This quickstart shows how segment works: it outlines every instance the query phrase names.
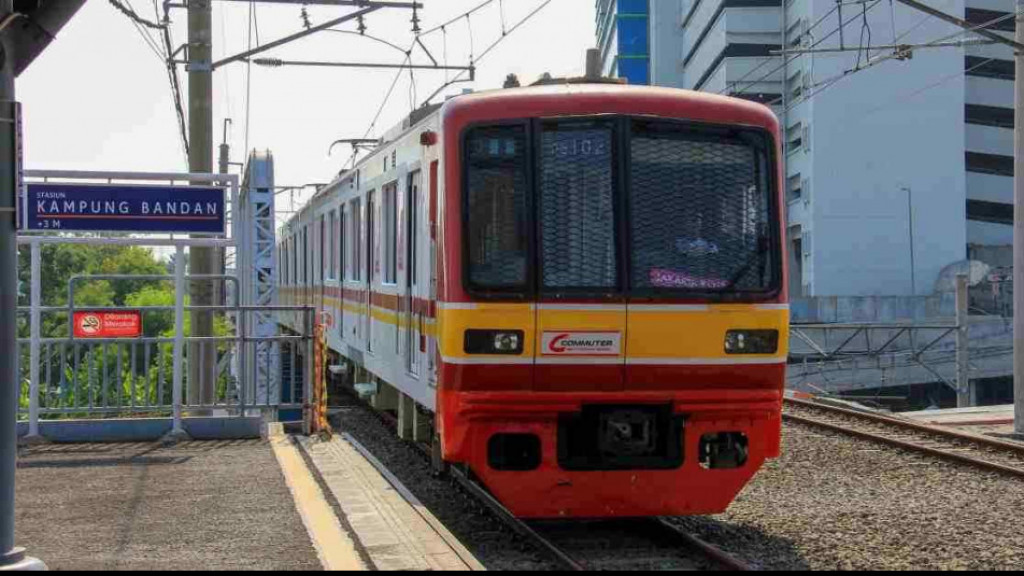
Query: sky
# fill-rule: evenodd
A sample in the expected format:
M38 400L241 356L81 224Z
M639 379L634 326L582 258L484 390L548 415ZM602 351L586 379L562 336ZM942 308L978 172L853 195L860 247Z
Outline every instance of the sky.
M16 81L16 93L24 108L25 167L29 169L184 172L187 165L166 70L161 60L131 21L105 0L89 0L45 53ZM396 70L293 67L269 68L235 62L214 72L214 146L223 142L225 117L233 120L227 135L233 162L244 162L246 149L268 149L274 154L276 183L281 187L328 181L350 160L351 148L338 145L328 157L329 144L341 138L377 137L397 123L446 81L445 71L417 71L414 83L404 71L375 126L370 125L396 75ZM548 71L554 76L583 74L586 49L595 44L595 0L550 0L549 4L508 35L477 64L476 82L453 84L433 101L466 89L482 90L500 88L507 74L516 73L525 85ZM421 38L437 61L463 67L475 58L507 32L545 0L495 0L471 15ZM250 20L250 2L220 0L213 3L214 60L233 54L303 30L302 6L258 3ZM287 60L312 61L401 63L405 56L398 49L352 34L321 32L259 55ZM365 17L366 33L406 49L413 41L411 10L382 9ZM425 31L464 14L484 0L423 0L419 26ZM354 11L347 7L308 6L308 17L313 26ZM183 9L171 11L173 46L185 43L187 17ZM155 20L155 0L123 0L144 18ZM412 58L417 65L431 62L424 50L416 49ZM278 202L279 215L288 211L291 198L286 196ZM187 98L187 74L179 67L183 96ZM356 31L355 21L336 26L339 30Z

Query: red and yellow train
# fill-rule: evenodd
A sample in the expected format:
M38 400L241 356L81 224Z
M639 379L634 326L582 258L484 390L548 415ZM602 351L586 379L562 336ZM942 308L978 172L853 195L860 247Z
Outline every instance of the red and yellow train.
M513 514L534 518L708 514L723 511L766 460L779 455L782 399L788 342L788 315L778 121L767 107L747 101L681 90L602 84L574 84L511 89L461 96L417 114L387 136L374 152L321 191L281 232L281 297L321 307L330 329L329 346L338 359L375 381L378 393L416 404L431 417L435 448L446 463L465 465Z

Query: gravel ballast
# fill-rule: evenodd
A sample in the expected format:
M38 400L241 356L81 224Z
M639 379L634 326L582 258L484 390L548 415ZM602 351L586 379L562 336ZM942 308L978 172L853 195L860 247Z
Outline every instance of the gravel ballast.
M1019 526L1018 512L1024 509L1024 481L851 437L789 422L784 429L783 457L766 465L725 514L712 517L679 518L674 521L744 560L765 569L863 570L956 569L1019 569L1024 566L1024 533Z

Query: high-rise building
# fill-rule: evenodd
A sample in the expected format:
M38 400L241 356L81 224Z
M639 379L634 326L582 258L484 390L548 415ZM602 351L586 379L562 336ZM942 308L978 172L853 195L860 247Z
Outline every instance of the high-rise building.
M598 37L606 73L638 82L718 93L762 102L774 108L783 131L793 295L890 295L931 293L943 269L971 257L997 267L1011 265L1013 202L1013 121L1014 69L1012 49L1002 44L980 44L962 29L893 1L871 0L860 3L806 0L598 0ZM929 6L1013 37L1015 0L933 0ZM943 44L898 53L891 45ZM646 63L647 83L637 62Z

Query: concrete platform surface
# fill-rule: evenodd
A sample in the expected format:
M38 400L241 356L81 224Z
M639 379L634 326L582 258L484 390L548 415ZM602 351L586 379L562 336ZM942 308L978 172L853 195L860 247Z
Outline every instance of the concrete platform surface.
M34 446L24 450L18 462L16 536L18 544L56 570L321 570L321 564L269 443L257 440L191 442L168 448L153 444L90 444Z
M485 569L462 545L398 480L382 469L374 459L344 438L336 437L327 442L304 438L297 441L317 471L321 483L329 494L329 500L356 540L361 553L376 570L439 570L452 571L481 570Z
M918 422L935 425L953 427L959 430L983 434L1002 436L1011 436L1014 431L1014 405L999 405L993 406L931 410L900 413L901 416Z

